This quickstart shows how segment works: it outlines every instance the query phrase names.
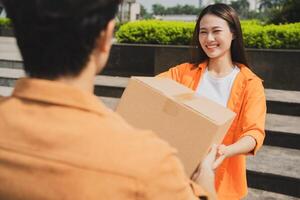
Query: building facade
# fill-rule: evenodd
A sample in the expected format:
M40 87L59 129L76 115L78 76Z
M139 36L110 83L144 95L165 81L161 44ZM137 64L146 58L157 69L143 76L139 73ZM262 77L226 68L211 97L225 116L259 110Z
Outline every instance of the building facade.
M119 8L119 11L118 18L120 21L121 22L134 21L139 19L140 17L140 4L135 1L137 0L123 0Z

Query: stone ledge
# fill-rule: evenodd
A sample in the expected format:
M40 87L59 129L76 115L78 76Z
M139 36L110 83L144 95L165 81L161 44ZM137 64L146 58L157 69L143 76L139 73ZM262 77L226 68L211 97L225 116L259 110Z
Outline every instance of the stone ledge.
M286 132L295 134L300 135L300 117L292 116L281 115L275 114L267 114L266 123L266 129L272 131Z

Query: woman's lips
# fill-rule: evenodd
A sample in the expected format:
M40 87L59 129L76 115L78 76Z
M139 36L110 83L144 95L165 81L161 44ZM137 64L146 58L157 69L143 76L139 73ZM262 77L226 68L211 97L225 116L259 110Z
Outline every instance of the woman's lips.
M213 44L215 45L205 45L205 47L209 50L213 50L218 47L220 46L217 44Z

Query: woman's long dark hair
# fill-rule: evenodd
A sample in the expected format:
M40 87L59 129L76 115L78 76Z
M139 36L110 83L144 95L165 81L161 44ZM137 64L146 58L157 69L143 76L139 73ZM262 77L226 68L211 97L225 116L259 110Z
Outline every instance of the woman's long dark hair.
M245 54L241 25L237 14L235 10L231 7L225 4L218 3L211 5L207 6L200 14L197 20L193 35L192 42L191 57L192 55L192 63L196 66L201 63L208 59L208 57L202 48L199 41L200 23L201 19L207 14L211 14L221 18L225 20L228 24L230 29L234 36L231 46L231 53L232 61L243 64L249 67Z

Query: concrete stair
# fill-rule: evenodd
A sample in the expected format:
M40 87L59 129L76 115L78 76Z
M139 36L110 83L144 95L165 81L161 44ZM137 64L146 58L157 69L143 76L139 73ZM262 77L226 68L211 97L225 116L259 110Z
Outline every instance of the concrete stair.
M249 188L249 192L246 198L242 199L245 200L299 200L299 198L287 195L284 195L272 192L262 190L251 188Z
M247 162L247 168L248 184L250 188L249 194L244 200L284 200L289 199L293 200L300 199L300 167L298 167L300 163L300 92L296 91L288 91L269 89L265 90L267 99L268 113L266 123L266 139L262 148L255 157L248 155ZM24 76L23 70L21 70L22 60L15 47L10 44L15 42L13 38L0 43L0 95L7 96L11 93L16 80ZM129 80L127 77L120 77L109 75L98 75L95 81L96 86L94 92L108 107L114 110Z

